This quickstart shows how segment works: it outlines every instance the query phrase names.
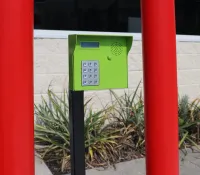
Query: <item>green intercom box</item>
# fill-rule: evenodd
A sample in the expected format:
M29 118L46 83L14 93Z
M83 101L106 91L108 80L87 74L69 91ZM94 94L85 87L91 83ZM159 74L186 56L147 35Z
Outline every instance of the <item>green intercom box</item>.
M132 36L121 36L99 35L69 35L68 39L69 55L69 86L70 90L78 91L87 90L96 90L111 89L128 88L128 53L131 47L132 43Z

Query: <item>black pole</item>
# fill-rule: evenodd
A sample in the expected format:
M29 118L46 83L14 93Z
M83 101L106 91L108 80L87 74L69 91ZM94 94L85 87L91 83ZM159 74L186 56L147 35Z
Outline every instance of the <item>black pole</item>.
M75 91L69 90L69 114L70 134L70 142L71 162L71 175L85 175L85 153L84 134L84 91Z

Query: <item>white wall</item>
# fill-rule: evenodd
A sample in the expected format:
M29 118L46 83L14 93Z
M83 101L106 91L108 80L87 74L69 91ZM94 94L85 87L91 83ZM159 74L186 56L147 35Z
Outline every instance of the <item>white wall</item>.
M68 87L68 46L67 37L69 33L63 31L59 32L55 31L51 32L47 31L35 31L34 48L34 60L35 80L34 84L35 92L35 103L41 102L41 94L45 96L50 82L55 92L59 94ZM179 94L187 94L192 99L200 97L200 37L190 36L177 36L177 52L178 74L178 86ZM142 55L141 34L133 34L134 38L135 38L133 43L132 48L129 54L129 89L134 90L139 82L142 78ZM101 107L101 103L105 104L110 101L110 96L108 91L97 91L93 92L89 91L90 92L86 92L86 96L97 95L94 100L95 104L94 104L97 108ZM123 90L116 90L119 94L123 94ZM97 98L99 97L101 101Z

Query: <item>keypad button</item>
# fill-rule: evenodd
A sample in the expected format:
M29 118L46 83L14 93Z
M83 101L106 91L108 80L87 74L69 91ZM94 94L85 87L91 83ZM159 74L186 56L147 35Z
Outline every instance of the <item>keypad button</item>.
M90 62L89 61L88 66L92 67L94 65L92 64L94 63Z
M87 67L87 63L83 63L83 66L86 67Z
M93 77L91 73L90 75L89 73L88 78L92 78Z
M83 84L86 85L87 83L87 81L83 81Z
M89 71L90 73L93 72L93 69L90 68Z
M84 76L83 74L83 78L86 79L87 77L86 73Z

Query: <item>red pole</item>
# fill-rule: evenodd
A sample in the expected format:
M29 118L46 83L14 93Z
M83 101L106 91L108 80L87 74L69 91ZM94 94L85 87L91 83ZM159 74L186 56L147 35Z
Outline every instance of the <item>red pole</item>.
M34 175L34 137L33 92L33 4L34 4L33 0L2 0L0 7L0 84L0 135L1 139L0 148L0 175Z
M147 175L178 175L179 173L178 139L178 109L177 78L176 55L176 41L175 18L175 11L174 0L141 0L142 20L143 53L144 83L145 113L146 141L146 167Z

